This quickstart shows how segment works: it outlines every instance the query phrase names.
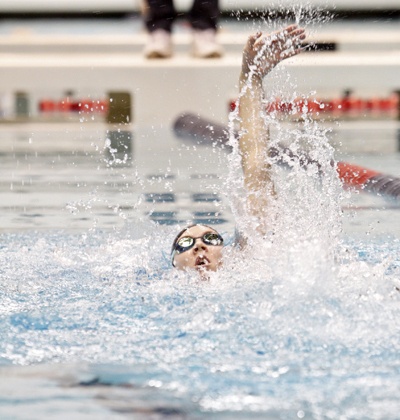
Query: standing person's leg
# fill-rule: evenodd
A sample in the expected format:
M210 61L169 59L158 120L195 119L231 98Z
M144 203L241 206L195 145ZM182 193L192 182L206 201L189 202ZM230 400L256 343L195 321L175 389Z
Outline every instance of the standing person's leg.
M173 0L145 0L144 5L143 12L145 24L150 36L149 41L145 48L144 53L147 58L169 58L172 54L172 42L171 38L172 24L176 17L176 11L173 4Z
M213 29L215 32L217 29L217 24L219 15L219 11L218 0L194 0L193 5L189 13L189 18L192 28L198 30L202 30Z
M212 58L221 57L222 53L222 49L216 40L217 25L219 14L218 0L194 0L192 8L189 13L189 21L194 31L193 36L193 53L196 57L205 58Z
M144 14L145 24L147 29L150 33L160 29L171 32L172 28L172 24L176 17L176 11L173 4L173 0L144 0Z

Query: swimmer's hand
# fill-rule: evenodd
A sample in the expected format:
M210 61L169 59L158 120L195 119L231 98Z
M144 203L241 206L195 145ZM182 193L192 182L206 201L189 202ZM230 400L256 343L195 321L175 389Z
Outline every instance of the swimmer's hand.
M304 28L301 28L296 25L292 25L271 34L264 34L259 32L249 37L243 52L242 73L245 77L254 76L262 78L280 62L301 52L301 43L306 37Z

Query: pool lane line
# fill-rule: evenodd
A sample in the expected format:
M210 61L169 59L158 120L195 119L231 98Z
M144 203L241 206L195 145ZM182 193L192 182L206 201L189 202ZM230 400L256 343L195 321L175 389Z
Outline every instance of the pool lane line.
M347 162L337 161L336 167L339 178L345 186L355 188L379 195L383 195L400 201L400 178L384 174L380 172ZM173 131L178 138L194 140L198 144L204 144L217 143L225 146L229 146L229 128L220 124L209 121L193 113L182 113L175 121L173 125ZM298 159L301 167L305 167L311 164L316 164L320 170L320 163L310 158L305 152L300 155L294 154L291 150L285 147L271 147L269 154L272 157L277 157L280 164L285 164L284 160L278 158L285 155L292 159ZM330 164L334 165L333 160Z

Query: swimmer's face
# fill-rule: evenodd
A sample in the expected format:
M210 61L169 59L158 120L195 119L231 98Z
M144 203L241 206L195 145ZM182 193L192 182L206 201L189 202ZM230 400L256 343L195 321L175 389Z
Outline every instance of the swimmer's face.
M200 272L209 271L216 271L222 262L222 251L223 245L209 245L202 241L203 235L207 233L217 233L215 230L209 227L201 225L196 225L187 229L179 236L178 240L185 237L197 238L193 246L189 249L180 253L175 253L173 262L175 267L180 270L191 269L195 269Z

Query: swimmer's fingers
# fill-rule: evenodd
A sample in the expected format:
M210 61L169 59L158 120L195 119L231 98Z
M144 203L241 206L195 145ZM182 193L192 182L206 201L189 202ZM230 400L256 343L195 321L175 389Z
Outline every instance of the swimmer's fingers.
M292 25L282 30L277 31L271 34L271 37L274 37L283 40L285 40L289 38L293 39L297 37L305 37L305 29L296 25Z
M244 50L243 59L243 66L242 68L245 73L252 67L259 75L263 76L281 61L298 54L302 51L302 42L306 37L305 30L297 25L291 25L284 29L270 34L258 32L249 37Z
M302 45L302 43L306 38L306 36L304 30L300 31L302 32L297 31L290 35L282 39L283 45L286 47L293 47L297 49L298 48Z
M252 53L250 52L254 50L254 47L255 45L262 35L263 34L259 31L254 34L249 36L247 40L247 42L245 46L244 52L247 54Z
M248 44L251 46L253 46L256 41L256 40L260 38L261 35L262 37L262 32L260 31L258 31L254 34L249 36L248 40Z
M303 32L299 34L294 36L292 39L293 43L297 48L301 48L302 45L304 40L306 39L306 34Z
M303 42L306 38L305 31L303 28L298 28L289 33L286 37L282 39L283 45L281 45L282 50L280 54L280 59L285 59L291 57L300 53L304 50L303 46Z
M296 25L291 25L283 30L282 32L281 30L282 37L288 39L296 40L298 39L303 40L306 38L305 29Z
M253 45L256 50L260 50L262 48L266 46L269 51L273 53L279 50L283 50L287 49L292 46L299 47L306 37L305 31L303 28L299 28L295 25L292 25L290 30L286 29L269 34L264 34L256 39Z
M305 33L305 29L296 25L291 25L283 30L283 32L284 32L291 36L297 36Z
M297 24L294 24L290 25L283 29L283 31L287 32L288 33L294 32L295 31L301 29Z

